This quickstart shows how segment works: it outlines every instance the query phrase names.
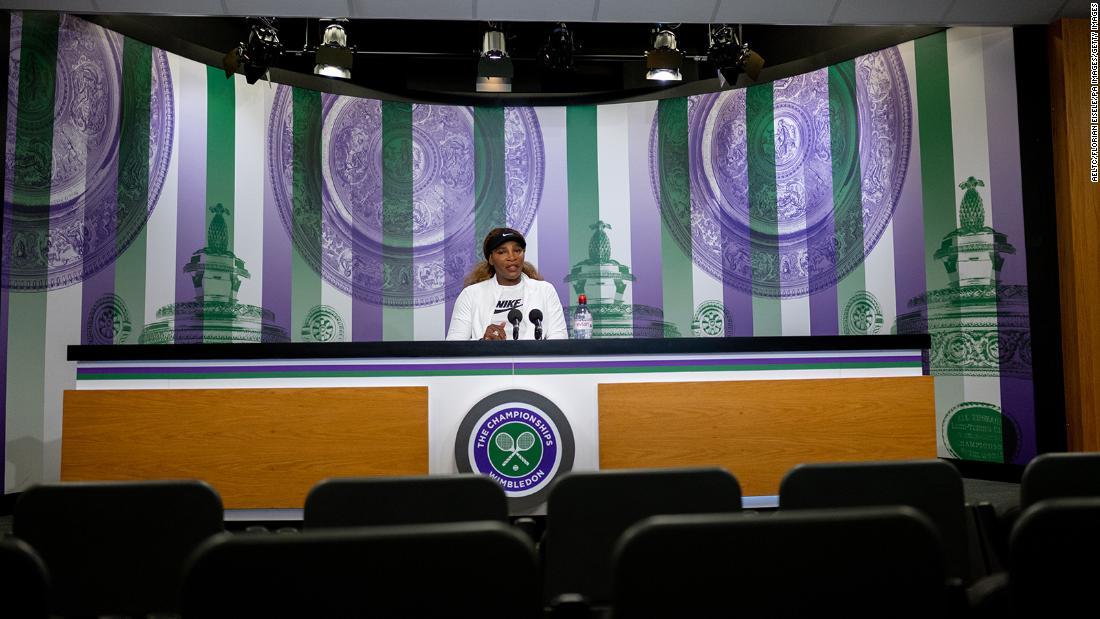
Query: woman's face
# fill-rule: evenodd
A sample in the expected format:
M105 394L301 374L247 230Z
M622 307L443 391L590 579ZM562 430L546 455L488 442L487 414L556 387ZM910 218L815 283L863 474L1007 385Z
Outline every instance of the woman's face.
M498 283L506 285L517 284L521 277L525 253L524 248L514 241L507 241L492 251L489 256L489 263L494 269Z

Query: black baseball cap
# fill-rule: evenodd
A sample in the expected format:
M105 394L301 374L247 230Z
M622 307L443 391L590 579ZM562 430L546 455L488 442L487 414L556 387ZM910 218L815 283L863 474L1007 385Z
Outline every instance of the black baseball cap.
M522 248L526 249L526 242L523 236L519 231L509 228L499 228L492 231L485 241L483 249L485 258L488 259L489 255L497 248L503 244L510 241L514 241Z

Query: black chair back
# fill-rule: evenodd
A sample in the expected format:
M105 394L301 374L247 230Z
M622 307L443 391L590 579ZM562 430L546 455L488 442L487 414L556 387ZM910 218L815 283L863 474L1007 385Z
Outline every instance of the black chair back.
M741 491L737 480L726 470L715 468L693 469L656 469L571 473L560 478L550 490L547 509L547 529L543 544L545 559L545 599L549 601L562 594L571 593L583 595L594 605L610 604L612 555L615 543L630 526L649 516L665 514L720 513L741 511Z
M1086 497L1100 497L1100 453L1051 453L1038 456L1027 465L1021 479L1021 510L1040 501L1055 498Z
M322 481L309 492L305 504L303 526L308 529L332 527L383 526L473 521L507 521L507 499L501 487L487 476L468 474L409 477L339 478Z
M309 531L296 535L252 536L221 535L197 550L185 580L182 617L218 618L223 617L477 617L507 619L537 619L541 613L535 554L531 543L518 532L499 522L479 522Z
M1014 527L1009 542L1009 591L1014 615L1021 617L1051 617L1080 615L1084 609L1094 606L1096 588L1100 578L1100 497L1044 500L1031 506L1022 513Z
M45 619L48 615L48 577L45 565L40 558L28 544L16 538L0 539L0 582L4 591L2 604L4 616L13 619Z
M930 519L943 540L949 575L971 582L982 575L980 565L974 565L970 555L965 498L961 475L954 467L942 460L922 461L806 464L794 467L781 481L779 502L781 510L906 505L921 512Z
M13 534L33 547L46 564L51 578L51 613L82 616L123 614L128 615L174 612L178 607L178 589L186 559L202 541L223 530L224 513L219 495L208 485L197 481L157 481L149 482L113 482L53 483L34 486L25 491L17 502L13 516Z
M648 519L630 529L623 537L616 551L613 614L617 619L641 617L928 617L958 612L945 577L940 538L927 518L910 507L885 507L796 511L763 516L723 515L660 516Z

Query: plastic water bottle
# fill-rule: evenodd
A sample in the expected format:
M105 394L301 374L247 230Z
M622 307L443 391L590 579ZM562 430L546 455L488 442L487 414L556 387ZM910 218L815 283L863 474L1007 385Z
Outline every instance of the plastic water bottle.
M592 315L587 306L587 300L586 295L582 294L578 296L578 305L574 311L573 320L573 339L591 339L592 335L593 323Z

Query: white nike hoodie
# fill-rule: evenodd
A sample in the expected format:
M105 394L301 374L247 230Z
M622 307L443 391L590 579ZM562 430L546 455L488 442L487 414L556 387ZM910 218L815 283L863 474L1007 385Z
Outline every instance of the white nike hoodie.
M511 336L511 329L505 313L494 316L493 312L501 295L503 287L496 284L495 277L466 287L460 294L455 303L446 340L477 340L482 338L489 324L505 322L507 333ZM524 290L522 306L523 317L520 327L520 339L534 340L534 325L528 320L531 309L540 309L543 314L543 339L568 339L563 309L554 286L548 282L532 279L521 273Z

